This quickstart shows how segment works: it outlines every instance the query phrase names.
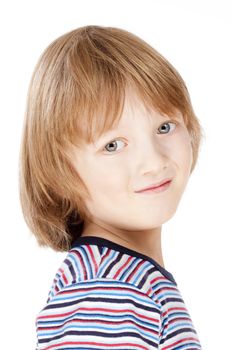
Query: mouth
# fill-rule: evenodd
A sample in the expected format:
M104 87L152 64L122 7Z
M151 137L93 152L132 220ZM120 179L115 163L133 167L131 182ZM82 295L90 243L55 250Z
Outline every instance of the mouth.
M172 181L172 179L166 179L156 184L153 184L142 189L135 191L135 193L156 193L164 191L167 189Z

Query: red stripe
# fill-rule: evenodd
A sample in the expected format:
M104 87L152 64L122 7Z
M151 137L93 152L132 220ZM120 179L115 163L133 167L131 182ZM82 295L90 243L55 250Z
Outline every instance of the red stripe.
M130 263L133 258L131 255L127 260L124 265L121 265L123 266L119 269L118 270L114 276L113 277L114 280L117 276L118 278L118 276L123 269L129 264L127 263Z
M183 307L175 307L171 308L166 308L168 309L163 312L163 316L167 316L170 312L171 311L185 311L183 312L187 313L187 309Z
M64 342L57 344L55 344L45 348L45 350L54 349L52 348L57 348L57 346L72 345L91 345L100 346L104 346L108 348L112 348L121 346L128 347L126 346L131 346L136 348L140 348L143 350L148 350L148 347L143 346L135 343L123 343L113 344L109 343L91 342L86 342L81 341L77 342Z
M192 337L188 337L173 343L165 347L163 347L163 350L165 350L173 348L174 345L175 347L175 345L183 343L187 341L195 341L195 343L197 343L197 339Z
M153 317L153 318L138 313L133 310L129 309L123 309L119 310L102 308L88 308L82 307L72 311L66 313L51 315L40 315L37 317L37 321L41 319L55 318L69 316L76 313L78 311L93 311L110 312L114 314L127 312L128 313L133 313L133 314L143 318L144 319L152 321L158 323L159 321L159 320Z
M87 245L87 248L91 256L92 262L94 265L95 270L94 271L95 275L97 274L98 268L95 258L93 252L92 247L91 249L90 245Z
M66 277L63 269L61 268L60 267L58 271L61 272L61 275L66 284L68 284L68 281Z
M41 331L42 332L46 331L57 330L62 328L67 324L72 325L70 324L75 324L82 323L80 324L87 323L91 323L100 324L111 325L111 327L113 323L112 320L109 321L97 319L90 320L92 319L87 320L85 319L73 319L65 322L58 326L42 327L37 327L37 331ZM140 325L132 320L124 320L122 321L114 321L114 326L117 325L125 324L129 325L130 324L135 325L140 329L144 330L147 332L157 336L159 335L159 332L144 326Z
M84 274L83 279L84 277L84 281L85 280L88 278L87 273L83 259L81 254L76 250L72 250L72 251L78 258L81 264L82 270Z
M128 277L127 276L126 282L129 282L133 275L138 271L142 264L144 264L145 261L142 260L138 265L136 268L137 269L134 269Z
M107 287L105 286L101 287L97 287L93 286L95 287L79 288L78 287L78 291L82 292L96 290L113 291L126 291L136 293L134 294L139 295L145 297L145 294L139 290L134 290L129 288L119 287ZM72 294L76 292L76 291L75 287L74 289L66 290L62 290L59 292L59 296L61 295ZM75 286L74 284L73 286Z
M177 322L186 321L190 321L190 318L188 317L176 317L172 319L170 319L169 323L172 324ZM192 326L191 322L190 325L191 326Z
M168 280L163 276L159 276L157 277L152 279L151 282L153 284L157 283L158 282L164 282L168 283ZM176 290L174 287L173 288L171 283L171 288L172 290Z

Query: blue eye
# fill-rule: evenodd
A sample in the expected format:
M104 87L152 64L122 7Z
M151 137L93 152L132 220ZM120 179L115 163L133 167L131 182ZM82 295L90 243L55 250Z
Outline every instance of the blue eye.
M168 130L168 132L171 130L171 127L168 125L173 124L173 125L175 129L176 124L173 122L165 122L167 123L164 123L158 128L163 131L159 133L163 134L166 133L167 133L166 130Z
M177 123L171 122L165 122L167 123L163 123L158 129L162 130L158 133L163 134L167 134L172 129L173 131ZM125 143L121 140L112 140L111 142L105 145L104 150L106 150L109 152L107 153L115 152L116 150L117 141L118 142L122 142L123 144ZM171 123L173 126L173 130L170 125ZM109 146L111 147L108 147Z
M114 145L118 144L116 143L118 142L123 142L120 140L114 140L112 141L105 146L104 149L106 149L111 152L117 150L112 148L114 148ZM107 149L108 144L109 145L112 146L108 148L110 149Z

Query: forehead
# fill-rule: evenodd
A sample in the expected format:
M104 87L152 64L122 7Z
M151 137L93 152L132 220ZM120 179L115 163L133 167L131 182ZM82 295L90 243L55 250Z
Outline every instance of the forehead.
M168 114L162 113L157 109L150 107L145 103L143 101L140 96L136 92L136 91L132 89L128 89L125 94L125 98L124 105L121 117L119 121L116 126L110 129L109 131L116 129L123 129L127 128L135 123L139 124L145 121L145 122L154 123L154 121L164 119L169 117ZM181 112L177 110L175 114L172 115L173 118L179 120L184 120Z

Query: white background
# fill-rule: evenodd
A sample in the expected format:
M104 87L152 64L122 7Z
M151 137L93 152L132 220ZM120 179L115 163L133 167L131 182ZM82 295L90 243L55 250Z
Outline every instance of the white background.
M232 105L233 59L232 47L233 39L232 10L228 1L183 0L103 1L41 1L8 1L0 8L1 62L0 66L1 102L1 209L1 343L6 345L0 348L15 349L35 349L36 337L34 324L37 313L44 306L52 280L65 255L48 249L39 248L24 221L21 211L18 194L18 159L22 125L28 85L34 67L41 53L50 42L66 32L81 26L92 24L119 27L130 31L144 39L164 55L179 71L187 84L195 111L205 131L205 138L202 144L199 161L192 175L175 216L163 226L163 252L166 269L174 275L186 304L204 349L209 350L229 349L229 344L232 344L232 300L233 296L232 279L233 261L232 257L233 177L232 155L233 147L233 109Z

